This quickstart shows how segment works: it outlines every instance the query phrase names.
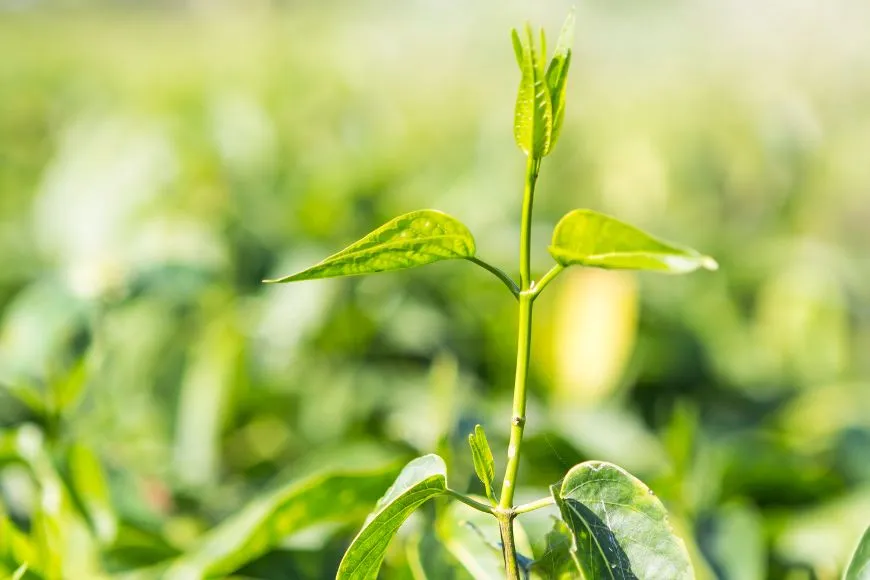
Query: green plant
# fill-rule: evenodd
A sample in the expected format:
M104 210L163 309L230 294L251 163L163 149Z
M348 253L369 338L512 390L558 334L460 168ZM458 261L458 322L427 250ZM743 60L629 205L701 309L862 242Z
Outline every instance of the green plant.
M449 259L466 259L484 268L502 281L518 302L518 330L515 386L505 473L497 494L494 458L481 425L468 436L475 470L487 496L479 499L449 487L445 462L437 454L420 457L407 464L378 504L346 552L337 572L337 579L376 578L389 543L403 522L430 498L446 495L498 520L501 539L500 548L507 578L520 579L544 565L518 555L514 521L518 516L555 503L562 518L548 537L550 577L581 576L588 578L691 578L693 573L686 547L669 525L664 505L642 482L618 466L593 460L572 467L561 482L552 486L550 496L518 506L514 501L526 419L527 380L530 354L533 304L546 288L567 267L575 265L597 268L685 273L701 268L716 269L716 261L694 250L663 241L607 215L584 209L574 210L561 219L555 229L549 251L556 264L540 278L533 279L530 256L533 200L542 161L554 148L563 124L573 31L573 16L568 17L551 60L547 61L545 33L541 29L538 41L528 24L522 34L514 30L511 40L522 75L515 110L514 133L517 144L527 157L521 221L518 283L502 270L478 257L475 241L469 229L458 220L437 210L419 210L399 216L337 253L304 271L268 282L290 282L400 270Z

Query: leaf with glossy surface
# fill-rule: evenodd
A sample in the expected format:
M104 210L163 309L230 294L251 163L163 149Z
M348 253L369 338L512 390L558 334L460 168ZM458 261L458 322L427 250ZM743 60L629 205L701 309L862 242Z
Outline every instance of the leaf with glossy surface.
M553 125L553 110L549 87L546 81L546 73L544 69L545 58L543 36L540 51L536 50L531 27L526 25L522 39L516 30L512 31L513 46L521 69L521 78L515 107L514 134L517 144L527 155L538 159L544 156L549 149Z
M603 214L590 210L582 209L570 212L560 220L555 229L549 250L554 259L563 266L578 265L608 269L649 270L670 273L687 273L702 267L714 271L718 266L715 260L692 249L663 241L652 236L635 227Z
M437 455L431 454L416 459L408 463L368 517L364 526L351 543L340 564L336 578L340 579L367 580L376 578L388 545L403 522L420 506L428 500L446 491L446 467L443 460Z
M562 483L551 488L564 520L572 532L574 543L572 553L577 566L587 578L605 579L670 580L693 579L693 573L686 547L670 526L664 506L647 486L620 467L605 462L589 461L576 466L569 471Z
M496 500L493 490L493 486L495 478L495 468L493 455L485 434L484 430L481 425L476 425L473 433L469 434L469 444L471 449L474 467L477 476L484 486L488 499L495 504Z
M453 217L436 210L419 210L396 217L348 247L301 272L265 282L278 283L336 277L351 276L406 269L449 259L465 259L473 257L476 251L474 238L466 226Z
M292 534L318 524L347 522L364 516L394 477L397 469L391 467L372 471L355 471L326 473L291 483L256 499L235 515L208 533L195 549L177 559L163 577L169 580L195 579L225 576L265 553Z
M844 580L870 580L870 528L868 528L863 535L856 548L844 576Z

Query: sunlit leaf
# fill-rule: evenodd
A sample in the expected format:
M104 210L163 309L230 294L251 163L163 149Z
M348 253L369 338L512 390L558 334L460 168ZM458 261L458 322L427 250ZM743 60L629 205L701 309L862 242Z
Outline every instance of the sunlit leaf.
M379 501L374 511L369 516L363 528L354 539L344 556L338 570L337 579L367 580L376 578L388 545L403 522L421 505L431 498L443 493L446 488L446 466L440 457L431 454L416 459L407 464L393 484Z
M553 121L552 135L545 155L554 147L560 133L565 111L565 98L567 86L567 78L571 60L571 46L573 45L575 16L572 9L565 21L553 56L547 70L546 79L551 98Z
M323 474L290 484L258 498L207 534L197 548L177 559L164 576L167 580L196 579L211 577L223 577L270 550L290 535L315 525L330 523L344 523L363 517L395 476L396 470L391 467L372 471L340 472Z
M74 444L69 451L69 469L72 488L81 505L86 513L97 536L103 544L109 544L113 542L117 533L117 520L112 504L103 468L98 459L91 450L80 444Z
M28 563L23 564L11 575L10 580L21 580L24 576L29 568Z
M544 156L550 147L553 124L553 110L549 87L546 81L544 45L540 47L540 51L536 50L531 26L526 25L522 39L516 30L512 30L512 40L515 52L520 62L521 78L515 107L514 134L518 146L529 156L540 158Z
M851 559L844 576L844 580L866 580L870 579L870 527L868 527L858 544Z
M102 573L97 543L85 519L73 500L68 487L56 469L51 457L43 446L42 433L33 426L23 426L18 430L17 443L20 456L30 469L38 486L39 494L32 517L31 533L37 553L37 559L42 575L49 580L57 578L96 578Z
M1 503L0 506L0 572L3 568L15 570L23 566L33 567L36 560L36 548L24 532L18 529L14 523L8 518Z
M314 266L296 274L268 281L280 283L324 278L359 275L411 268L443 260L473 257L476 251L474 238L466 226L451 216L437 210L419 210L396 217L358 241Z
M572 532L574 541L573 554L577 566L587 578L603 579L676 580L693 578L691 563L683 541L675 535L668 521L666 510L660 501L645 484L621 468L605 462L589 461L576 466L569 471L561 484L552 487L553 496L559 506L563 519Z
M634 227L609 216L590 210L573 210L564 216L556 226L549 251L556 261L563 266L578 265L610 269L649 270L671 273L687 273L702 267L714 271L718 266L715 260L692 249L664 242Z
M487 496L492 502L496 502L493 490L493 486L495 478L495 468L493 455L488 443L483 427L480 425L476 425L473 433L468 435L469 444L471 449L474 467L477 476L484 486Z

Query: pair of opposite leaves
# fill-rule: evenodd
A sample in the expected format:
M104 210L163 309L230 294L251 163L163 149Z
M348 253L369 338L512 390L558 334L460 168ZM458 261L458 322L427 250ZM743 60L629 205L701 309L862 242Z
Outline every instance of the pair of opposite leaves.
M476 244L469 229L455 218L436 210L419 210L396 217L351 245L303 271L267 282L286 282L365 274L406 269L448 259L476 260ZM577 265L610 269L649 270L671 273L686 273L699 268L716 269L716 261L692 249L666 242L611 217L591 210L573 210L562 218L555 228L549 252L562 267Z

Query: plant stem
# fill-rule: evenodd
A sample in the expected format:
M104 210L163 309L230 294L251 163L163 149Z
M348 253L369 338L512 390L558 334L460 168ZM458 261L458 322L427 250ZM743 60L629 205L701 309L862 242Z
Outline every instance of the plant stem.
M522 211L522 216L520 240L520 266L521 290L528 290L531 285L530 270L531 224L534 193L537 178L540 167L540 160L529 155L527 163Z
M517 515L537 510L554 504L555 500L550 496L524 504L520 505L513 509L513 513Z
M521 580L516 554L516 550L513 529L512 525L513 521L513 516L508 513L502 513L498 515L499 527L501 536L506 575L509 580Z
M534 192L540 166L540 159L529 156L527 164L522 211L520 242L520 267L521 289L519 297L517 356L515 382L507 465L501 491L499 507L497 511L502 539L506 573L510 580L520 580L513 535L512 523L514 515L512 508L520 457L523 433L526 419L526 389L531 341L532 303L535 295L532 289L530 256L531 252L531 227Z
M491 514L494 513L493 507L478 501L452 489L447 488L446 493L461 502L479 511Z

